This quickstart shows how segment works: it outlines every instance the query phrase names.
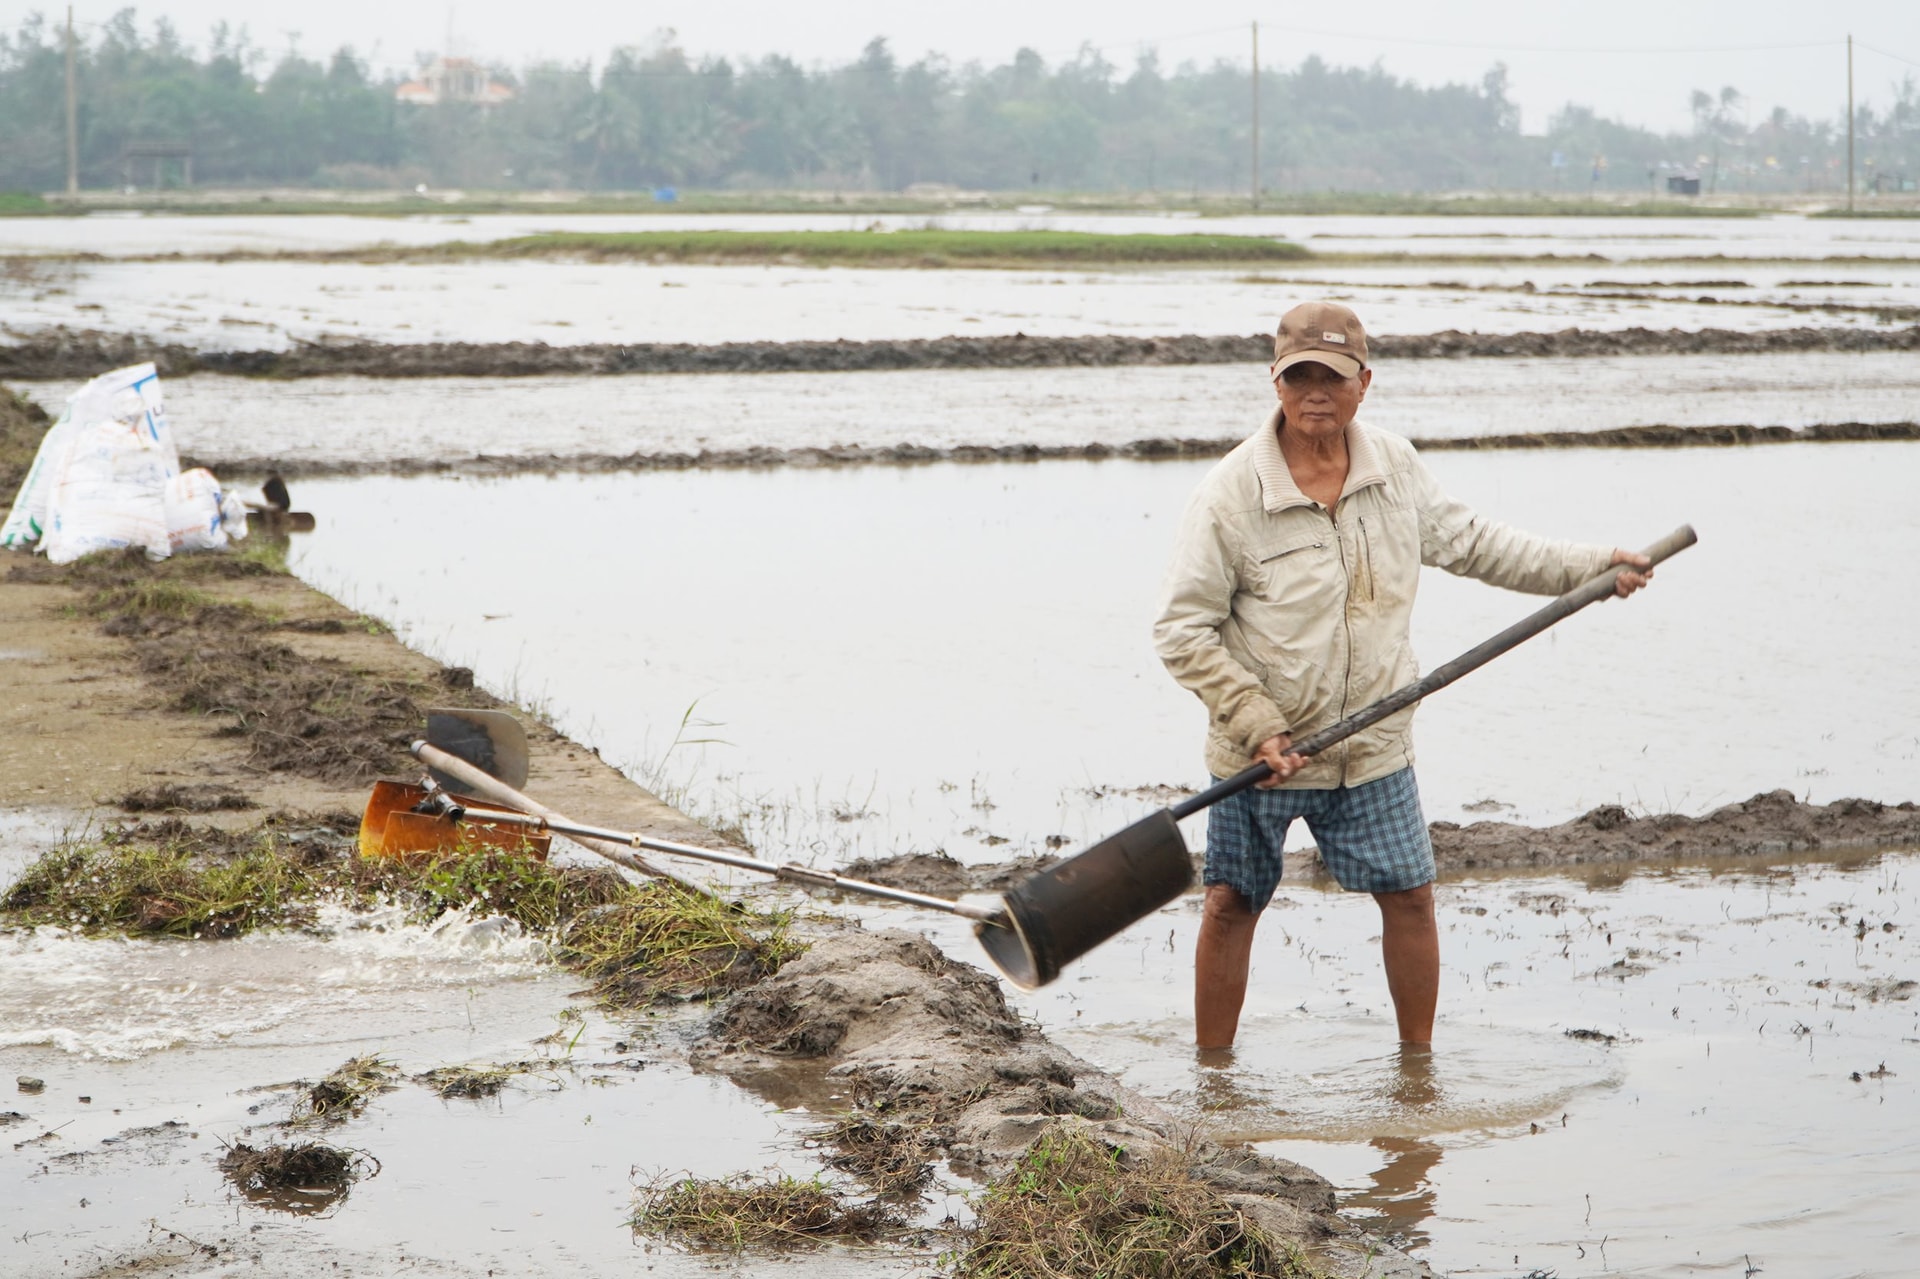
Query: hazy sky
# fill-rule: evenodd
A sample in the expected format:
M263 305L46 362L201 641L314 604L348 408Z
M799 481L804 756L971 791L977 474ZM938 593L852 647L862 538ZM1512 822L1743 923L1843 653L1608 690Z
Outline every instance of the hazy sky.
M406 68L418 53L444 50L450 30L457 52L516 65L540 58L599 61L615 45L647 43L661 29L674 29L689 52L742 56L784 53L810 65L849 62L873 36L885 36L904 63L932 50L955 61L1003 62L1023 44L1058 62L1088 42L1124 69L1144 49L1157 48L1165 67L1223 57L1246 63L1249 22L1259 19L1262 65L1292 67L1311 52L1339 66L1380 63L1388 72L1424 83L1477 82L1494 61L1505 61L1529 133L1569 99L1625 121L1666 129L1686 127L1690 90L1731 85L1749 97L1755 119L1778 103L1801 115L1842 119L1846 89L1845 36L1855 35L1856 96L1863 103L1887 104L1902 76L1920 77L1920 0L1857 0L1832 6L1771 0L1376 0L1346 9L1252 0L1109 0L1100 5L1001 0L922 6L864 0L809 4L788 0L664 0L627 4L578 0L456 0L455 4L356 0L269 4L257 0L147 0L135 6L143 26L164 15L196 46L218 19L247 26L256 43L278 53L294 38L309 56L350 44L380 67ZM0 0L0 26L10 29L30 11L64 14L64 7L39 0ZM84 28L127 6L119 0L77 0L76 19Z

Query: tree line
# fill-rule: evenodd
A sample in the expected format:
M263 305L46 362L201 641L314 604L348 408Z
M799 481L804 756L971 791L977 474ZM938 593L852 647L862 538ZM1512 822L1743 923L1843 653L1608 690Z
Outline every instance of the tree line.
M1253 176L1249 70L1226 62L1165 68L1151 52L1123 70L1090 48L1053 65L1026 49L1001 66L955 65L934 56L903 65L880 38L846 65L808 68L780 55L742 62L691 55L669 37L589 63L488 68L513 95L499 104L396 102L397 76L376 73L349 48L315 60L291 50L274 59L224 23L198 51L163 20L142 31L132 10L120 11L77 49L79 169L83 187L184 181L187 153L200 185L463 186L489 189L812 188L892 192L927 183L991 190L1247 192ZM1259 179L1268 191L1665 190L1664 177L1696 172L1705 191L1831 191L1845 186L1846 120L1812 121L1777 108L1757 121L1736 90L1692 92L1693 129L1662 135L1569 104L1540 135L1523 135L1503 67L1495 64L1477 84L1418 85L1375 68L1333 67L1315 57L1261 73ZM66 181L65 32L41 14L0 35L0 190L55 191ZM1920 96L1910 78L1897 87L1891 109L1856 113L1861 183L1920 178Z

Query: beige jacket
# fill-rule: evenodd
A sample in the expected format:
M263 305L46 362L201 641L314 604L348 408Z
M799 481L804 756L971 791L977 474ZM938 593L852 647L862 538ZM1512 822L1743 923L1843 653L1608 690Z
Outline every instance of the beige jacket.
M1258 744L1283 731L1298 739L1358 711L1420 675L1409 637L1411 612L1423 563L1521 592L1561 594L1608 567L1613 549L1549 541L1485 519L1443 492L1407 440L1354 423L1348 427L1349 474L1332 516L1295 486L1279 447L1277 407L1261 430L1222 459L1198 486L1179 529L1154 636L1156 650L1176 680L1199 696L1210 714L1205 765L1217 777L1246 769ZM1318 755L1285 786L1322 790L1372 781L1412 764L1411 706Z

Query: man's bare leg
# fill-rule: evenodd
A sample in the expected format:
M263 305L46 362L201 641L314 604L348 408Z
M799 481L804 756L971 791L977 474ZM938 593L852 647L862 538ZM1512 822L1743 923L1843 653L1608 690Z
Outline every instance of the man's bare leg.
M1195 1004L1196 1046L1203 1050L1232 1047L1247 987L1251 948L1258 917L1237 889L1217 883L1206 890L1195 959Z
M1387 980L1396 1011L1400 1040L1411 1047L1426 1047L1431 1045L1440 974L1439 946L1431 883L1403 892L1373 894L1383 917L1382 951Z

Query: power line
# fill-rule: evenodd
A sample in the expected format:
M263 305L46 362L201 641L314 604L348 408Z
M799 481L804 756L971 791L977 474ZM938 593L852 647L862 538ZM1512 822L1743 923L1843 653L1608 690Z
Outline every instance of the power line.
M1840 40L1753 45L1707 46L1566 46L1480 43L1382 35L1376 32L1357 33L1291 26L1275 23L1274 28L1298 34L1371 43L1459 49L1471 51L1499 53L1617 54L1629 55L1735 53L1804 50L1837 47L1845 42Z
M1892 60L1913 66L1920 67L1920 62L1856 40L1855 43L1856 47L1877 53Z

